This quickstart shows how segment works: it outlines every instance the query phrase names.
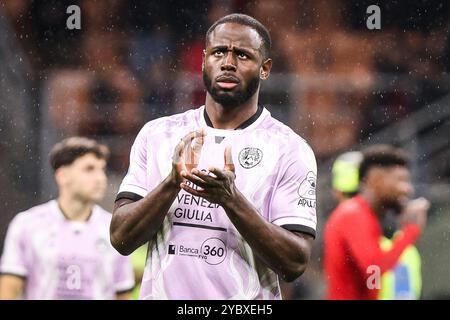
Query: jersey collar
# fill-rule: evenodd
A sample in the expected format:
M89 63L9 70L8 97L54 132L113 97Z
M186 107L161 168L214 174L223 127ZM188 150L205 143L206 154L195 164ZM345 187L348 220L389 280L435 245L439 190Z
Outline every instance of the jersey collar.
M214 128L210 119L206 112L204 105L200 107L200 126L205 127L210 131L225 133L229 133L230 134L240 130L246 130L254 128L258 126L266 116L270 114L268 110L262 106L258 106L258 109L256 113L233 130L229 129L220 129Z
M96 209L96 205L93 206L90 214L86 220L84 221L74 221L69 219L65 214L60 207L59 203L58 203L57 199L53 199L53 210L58 217L59 215L59 218L71 223L83 224L87 224L92 221L94 214L95 216Z

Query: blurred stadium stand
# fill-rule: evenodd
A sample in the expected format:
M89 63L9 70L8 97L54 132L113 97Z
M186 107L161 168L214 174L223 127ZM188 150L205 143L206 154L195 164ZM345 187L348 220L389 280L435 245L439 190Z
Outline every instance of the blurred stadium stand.
M365 27L365 9L371 1L284 1L264 0L256 2L237 0L218 3L210 1L187 8L183 1L50 1L8 0L0 8L0 107L0 186L0 249L8 222L17 212L55 196L56 189L47 159L48 152L54 143L69 135L80 134L91 136L108 144L112 150L109 191L102 205L111 210L117 187L127 169L129 149L138 130L146 121L201 105L204 95L200 64L204 33L215 19L230 12L241 11L256 16L269 27L274 43L274 69L270 79L263 84L260 101L276 117L306 138L315 151L319 165L319 231L335 203L330 195L330 173L332 160L342 151L355 150L374 143L390 143L406 148L413 157L414 178L418 194L428 197L433 204L427 228L419 243L423 259L423 298L450 297L450 281L446 268L450 263L450 85L450 65L449 4L445 1L431 0L425 7L421 1L398 1L382 5L382 30L370 32ZM311 267L293 286L284 285L287 298L321 298L323 293L321 258L322 239L319 232ZM82 31L67 30L65 8L71 4L78 4L82 9Z
M0 8L0 57L0 153L0 242L1 248L8 223L17 212L28 207L30 203L35 203L40 200L38 194L39 186L39 171L41 167L40 158L38 154L39 147L38 140L39 134L38 109L32 91L31 69L25 54L14 37L14 33L8 21Z

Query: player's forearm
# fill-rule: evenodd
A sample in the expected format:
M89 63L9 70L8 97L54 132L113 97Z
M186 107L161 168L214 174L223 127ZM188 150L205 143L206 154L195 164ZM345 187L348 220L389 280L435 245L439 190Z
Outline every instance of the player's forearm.
M413 245L420 235L420 230L418 226L411 223L402 229L403 233L394 239L392 247L389 251L381 251L381 257L379 262L379 266L382 274L383 273L394 268L401 256L404 251L409 245Z
M19 299L22 295L24 289L24 285L25 281L20 277L18 277L10 275L1 275L0 278L0 300L14 300Z
M110 229L111 242L118 252L124 255L130 254L135 250L154 236L160 228L169 209L180 189L176 184L171 182L170 178L167 178L151 192L141 200L135 202L123 204L118 201L114 210L113 216Z
M237 190L235 199L229 202L223 206L228 216L237 229L251 247L256 256L264 263L278 274L284 281L292 281L299 277L305 271L309 260L311 248L311 241L273 224L268 222L262 218L248 200Z
M370 272L366 272L372 267L379 267L381 274L391 269L397 264L398 260L406 247L414 243L420 234L420 230L417 226L412 224L407 227L402 229L403 233L393 241L391 249L387 251L382 250L379 245L379 239L377 235L372 235L367 231L368 229L363 222L353 229L344 230L343 233L347 243L353 255L363 274L370 277Z

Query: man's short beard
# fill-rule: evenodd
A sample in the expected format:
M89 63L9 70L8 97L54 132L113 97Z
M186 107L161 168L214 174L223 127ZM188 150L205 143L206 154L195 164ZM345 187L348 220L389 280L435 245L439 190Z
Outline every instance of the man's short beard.
M207 91L215 101L221 105L225 108L233 108L238 106L246 102L255 94L259 87L260 80L259 76L256 76L250 80L249 84L246 88L238 90L233 92L219 93L219 90L213 87L211 78L210 78L203 69L203 81Z
M397 215L401 214L403 212L404 208L402 204L399 201L393 200L389 201L387 201L384 206L389 209L391 209L394 214Z

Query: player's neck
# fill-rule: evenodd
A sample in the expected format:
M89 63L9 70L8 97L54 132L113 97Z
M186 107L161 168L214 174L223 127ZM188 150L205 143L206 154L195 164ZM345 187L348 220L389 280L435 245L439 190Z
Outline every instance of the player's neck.
M375 194L372 190L368 189L363 189L360 194L362 198L366 200L369 205L369 206L379 219L383 218L387 212L387 210L383 203L379 201L378 197Z
M83 222L88 220L92 212L93 205L91 202L87 202L76 199L64 193L61 193L57 200L59 207L61 211L68 220L75 221Z
M213 100L213 98L207 93L205 104L205 111L210 119L214 128L219 129L234 129L253 116L257 112L258 108L257 104L258 102L258 94L256 94L243 104L232 108L225 108L220 104Z

